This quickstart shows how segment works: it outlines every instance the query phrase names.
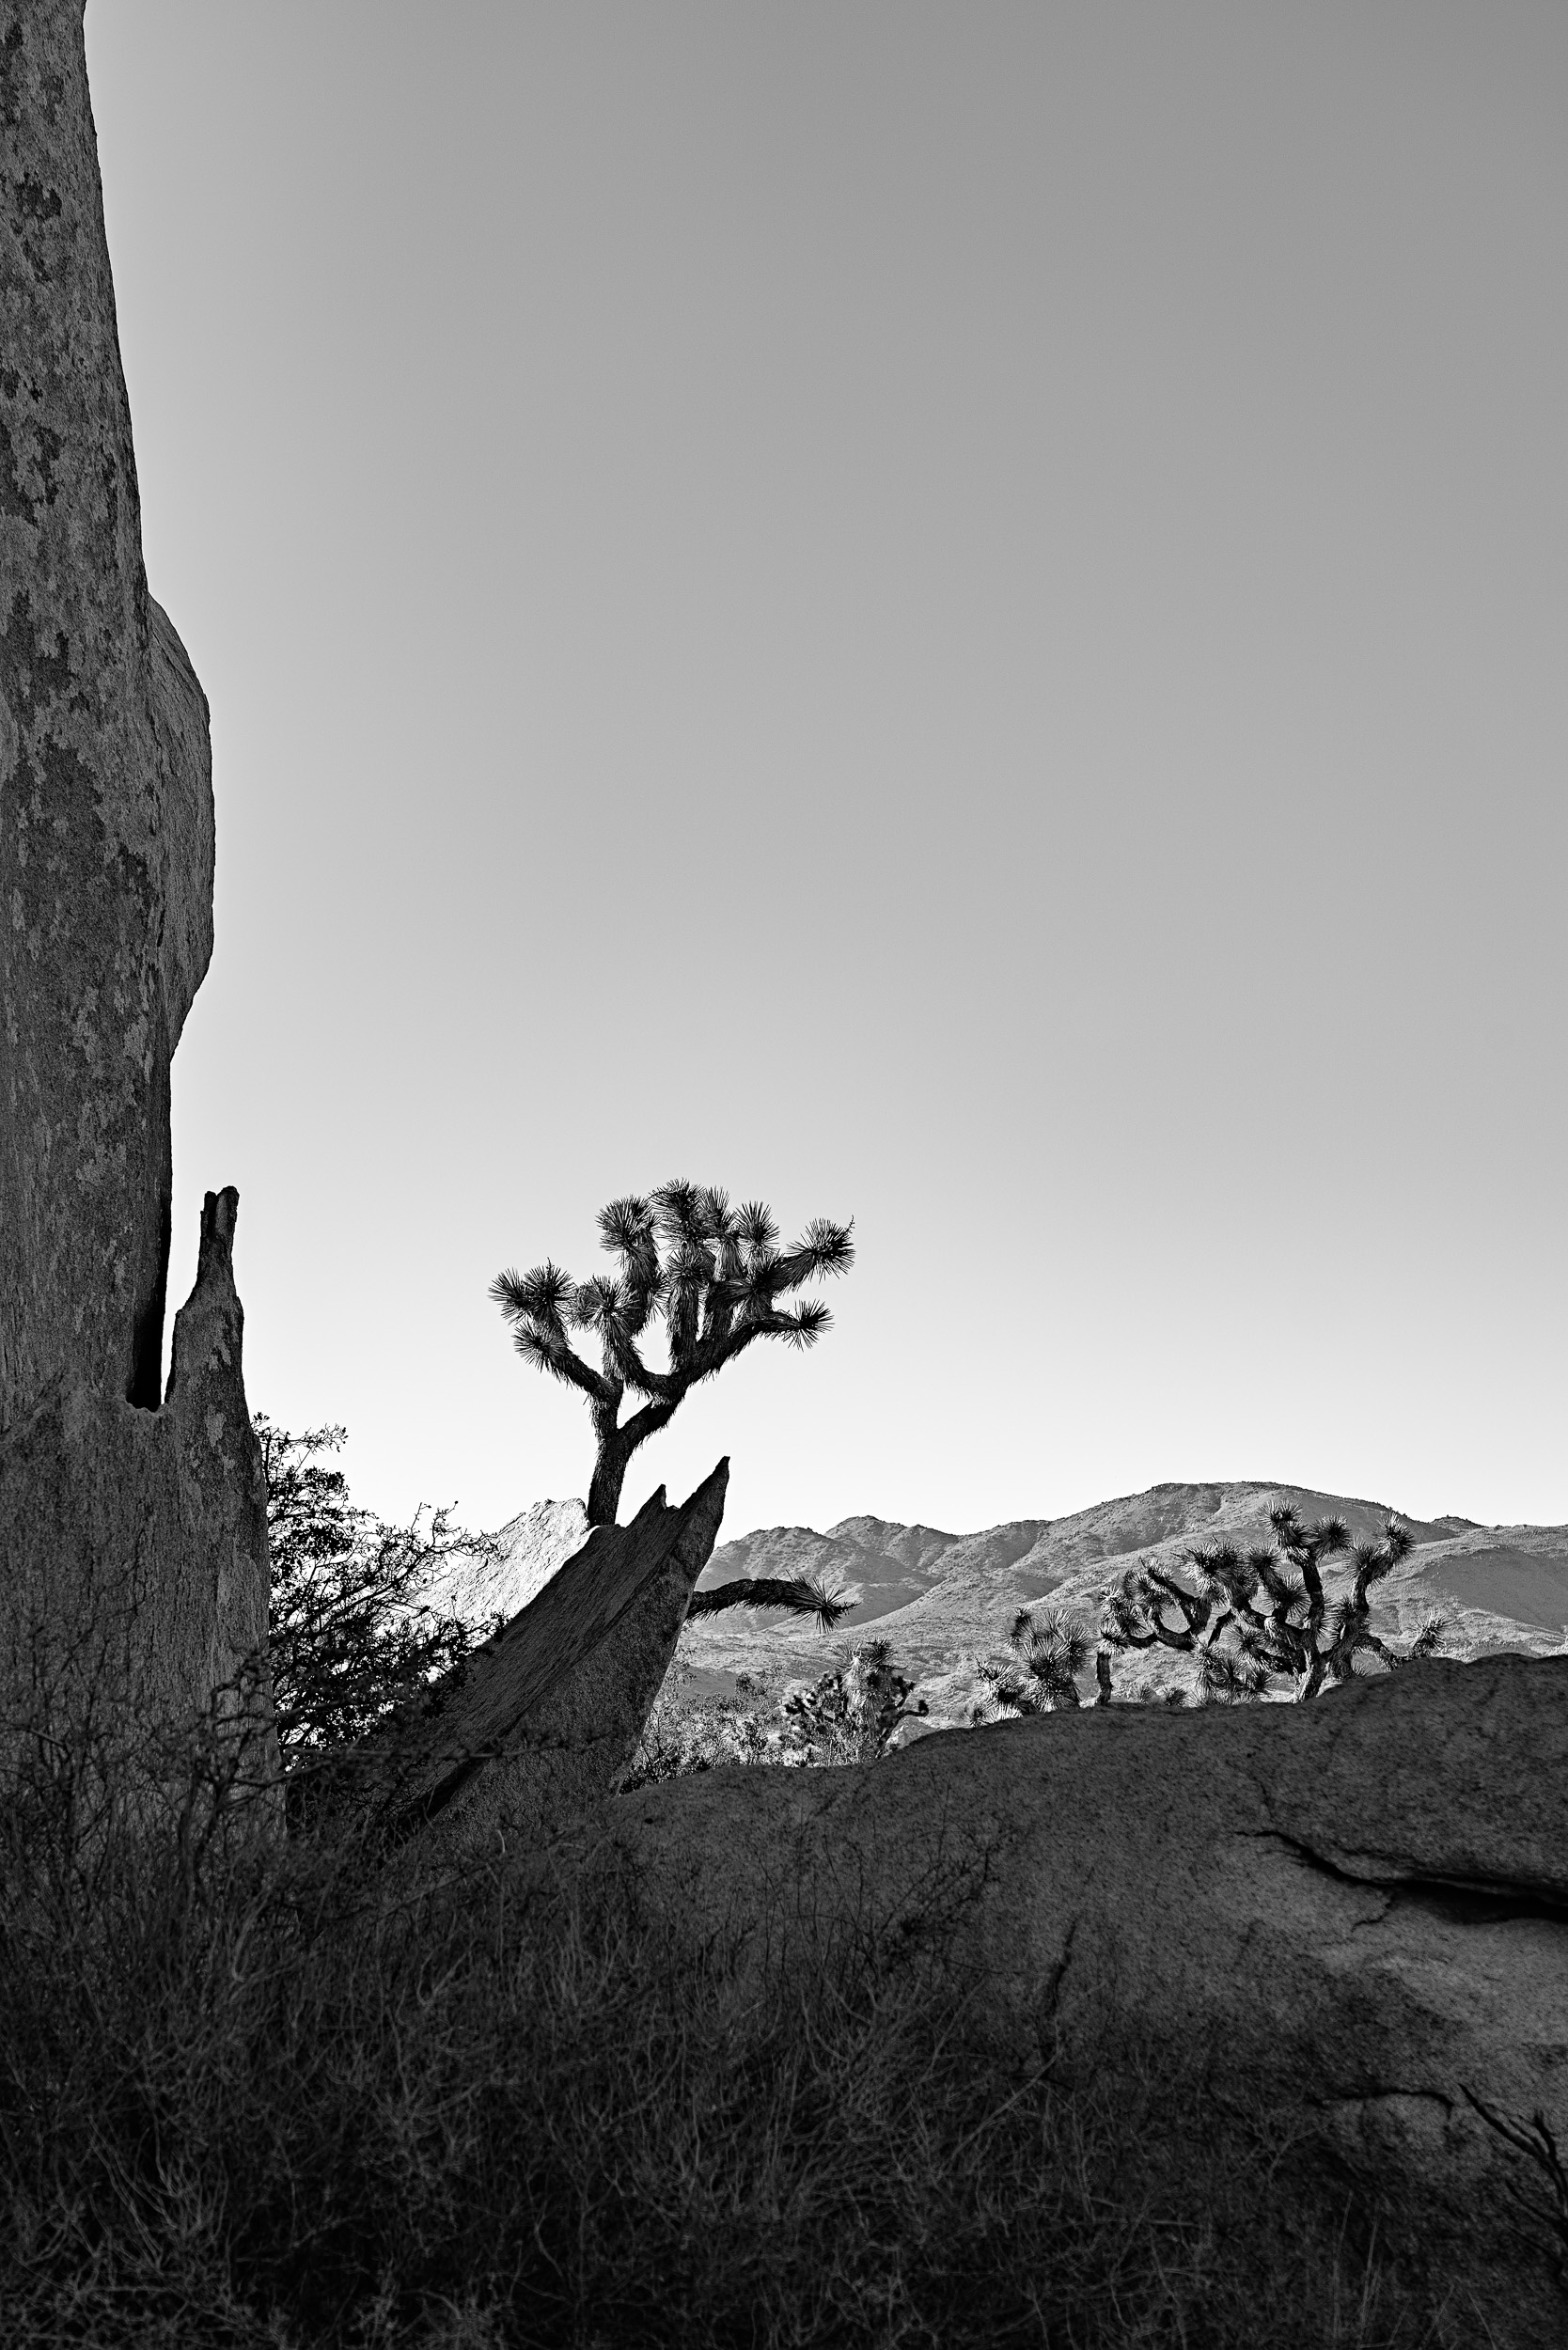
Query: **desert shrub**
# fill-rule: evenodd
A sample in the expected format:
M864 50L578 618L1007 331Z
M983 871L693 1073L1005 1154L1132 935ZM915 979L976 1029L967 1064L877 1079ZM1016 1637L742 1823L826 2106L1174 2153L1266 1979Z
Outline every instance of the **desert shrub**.
M678 1655L621 1785L623 1793L664 1778L730 1764L791 1766L835 1766L877 1761L888 1754L901 1725L928 1716L927 1700L911 1701L916 1684L893 1665L887 1641L875 1638L856 1645L849 1656L808 1686L784 1690L779 1673L738 1674L734 1695L693 1700L682 1684L691 1677Z
M453 1559L479 1559L494 1549L494 1538L458 1528L447 1509L421 1510L406 1527L390 1525L350 1501L345 1475L327 1461L346 1442L346 1431L335 1425L295 1434L255 1414L268 1480L268 1522L271 1566L268 1646L278 1740L286 1767L353 1744L456 1664L490 1628L431 1604L427 1592Z
M214 1841L194 1878L169 1838L85 1858L24 1799L6 1818L0 1891L0 2303L8 2342L108 2350L315 2350L323 2345L650 2345L650 2350L801 2350L808 2344L1208 2345L1216 2350L1419 2344L1430 2337L1390 2280L1266 2188L1280 2148L1263 2118L1231 2125L1195 2169L1189 2124L1180 2168L1162 2153L1192 2084L1122 2074L1118 2094L1064 2084L1048 2041L996 2031L940 1934L892 1940L873 1928L819 1942L681 1933L646 1913L635 1870L614 1853L572 1879L481 1868L454 1884L400 1887L371 1875L351 1850ZM780 1916L810 1906L785 1877Z
M735 1695L692 1698L682 1684L690 1676L678 1656L651 1710L637 1747L619 1783L622 1793L669 1778L732 1764L759 1764L781 1761L778 1739L768 1712L771 1692L745 1676L738 1676Z

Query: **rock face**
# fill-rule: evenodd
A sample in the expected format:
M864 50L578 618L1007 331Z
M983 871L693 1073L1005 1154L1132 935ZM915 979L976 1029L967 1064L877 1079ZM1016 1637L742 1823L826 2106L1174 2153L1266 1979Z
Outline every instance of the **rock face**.
M462 1561L432 1583L427 1595L431 1604L473 1622L498 1616L509 1620L528 1605L568 1560L581 1550L591 1533L583 1501L548 1499L535 1504L508 1522L496 1535L497 1554L494 1558Z
M721 1519L729 1465L724 1460L682 1507L668 1508L661 1487L626 1527L596 1527L580 1551L550 1577L537 1597L460 1666L425 1705L352 1765L355 1800L379 1811L395 1841L424 1834L447 1853L457 1846L515 1836L527 1842L545 1825L605 1795L630 1759L672 1657L692 1590L711 1554Z
M174 629L149 594L142 559L139 504L84 53L81 0L0 0L0 1430L14 1423L58 1373L152 1411L159 1400L171 1191L169 1060L212 951L213 835L207 704Z
M265 1472L245 1403L242 1371L243 1313L231 1272L238 1194L206 1195L196 1286L176 1322L167 1402L149 1414L86 1382L59 1379L0 1439L0 1555L6 1577L0 1621L0 1728L46 1717L73 1724L110 1713L155 1727L179 1723L218 1691L220 1712L264 1711L264 1690L239 1691L235 1677L265 1647L268 1569ZM271 1747L263 1733L251 1761L264 1770Z
M268 1579L264 1476L245 1405L231 1256L236 1194L207 1195L196 1286L177 1324L168 1400L159 1408L171 1194L170 1059L212 948L213 829L207 704L174 629L149 594L142 558L139 505L85 61L82 0L0 0L0 1716L12 1723L41 1704L173 1722L198 1713L265 1637Z
M1507 1657L1465 1666L1435 1661L1290 1707L1066 1713L934 1737L876 1766L818 1773L732 1769L665 1782L611 1804L600 1831L633 1851L647 1895L682 1919L776 1928L779 1883L808 1888L799 1928L914 1929L939 1891L1000 2026L1026 2045L1036 2031L1064 2063L1115 2064L1119 2047L1151 2040L1200 2058L1211 2093L1191 2122L1207 2132L1229 2099L1283 2105L1301 2125L1300 2174L1265 2191L1332 2193L1416 2272L1456 2280L1449 2342L1531 2346L1568 2339L1560 2219L1554 2251L1551 2184L1479 2115L1470 2097L1518 2122L1538 2114L1568 2148L1568 1661ZM1513 2189L1543 2207L1529 2218Z

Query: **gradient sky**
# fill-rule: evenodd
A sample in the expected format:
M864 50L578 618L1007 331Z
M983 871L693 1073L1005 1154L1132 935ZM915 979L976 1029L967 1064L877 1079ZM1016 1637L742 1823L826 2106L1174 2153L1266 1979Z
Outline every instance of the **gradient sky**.
M346 1421L355 1496L391 1514L447 1499L474 1525L587 1486L587 1414L517 1361L486 1285L504 1263L597 1268L596 1207L676 1172L770 1199L784 1225L854 1215L860 1256L813 1355L754 1348L635 1461L627 1503L733 1456L728 1530L868 1512L956 1528L1068 1511L1166 1479L1282 1479L1488 1521L1568 1519L1564 855L1568 830L1568 8L1541 5L956 5L90 0L87 42L151 576L211 697L218 815L217 952L175 1062L176 1297L191 1283L200 1192L236 1182L250 1399L285 1424Z

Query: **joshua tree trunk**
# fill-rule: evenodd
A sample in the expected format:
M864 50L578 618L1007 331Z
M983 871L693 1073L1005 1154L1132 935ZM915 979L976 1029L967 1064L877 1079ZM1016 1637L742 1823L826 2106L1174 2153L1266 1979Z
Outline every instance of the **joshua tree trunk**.
M600 1443L588 1496L587 1515L589 1526L611 1526L616 1523L624 1479L630 1457L630 1449L623 1441L612 1437Z
M657 1401L645 1405L622 1426L617 1426L620 1399L618 1394L611 1401L594 1403L592 1414L597 1450L587 1503L587 1514L589 1526L613 1526L617 1520L624 1479L634 1451L666 1424L678 1406L676 1401Z

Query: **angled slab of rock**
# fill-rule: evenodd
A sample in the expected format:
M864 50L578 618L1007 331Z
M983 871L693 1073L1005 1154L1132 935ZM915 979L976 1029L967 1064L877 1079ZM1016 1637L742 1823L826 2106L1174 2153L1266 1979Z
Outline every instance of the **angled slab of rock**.
M620 1845L634 1857L640 1897L678 1929L738 1928L759 1950L778 1935L881 1934L894 1949L940 1913L956 1952L981 1970L984 2003L1015 2049L1042 2040L1063 2068L1111 2069L1152 2043L1199 2062L1210 2090L1177 2124L1207 2137L1230 2104L1272 2106L1300 2129L1299 2169L1260 2185L1261 2195L1325 2193L1364 2242L1372 2221L1410 2274L1452 2284L1442 2343L1536 2347L1568 2340L1562 2211L1546 2170L1483 2120L1472 2098L1529 2132L1537 2115L1568 2153L1568 1660L1500 1657L1468 1665L1434 1661L1336 1690L1309 1703L1173 1712L1116 1705L934 1736L873 1767L821 1771L725 1770L660 1783L617 1801L565 1841Z
M265 1470L245 1403L242 1362L243 1313L231 1269L238 1194L206 1195L196 1284L175 1324L172 1371L165 1405L148 1413L88 1383L60 1378L0 1440L0 1727L13 1732L31 1724L94 1725L117 1737L120 1726L178 1730L218 1694L219 1714L249 1713L255 1771L274 1770L261 1683L242 1693L235 1679L265 1648L269 1579Z
M0 1430L15 1422L61 1374L152 1410L159 1402L171 1191L169 1062L212 945L213 822L207 703L174 629L149 594L142 558L139 503L84 52L82 0L0 0Z
M667 1507L662 1486L626 1527L598 1527L538 1595L440 1685L423 1708L370 1750L360 1799L383 1807L396 1839L426 1831L447 1847L517 1834L527 1841L541 1826L604 1796L627 1765L668 1668L693 1589L712 1552L722 1516L729 1464L725 1459L682 1507Z

